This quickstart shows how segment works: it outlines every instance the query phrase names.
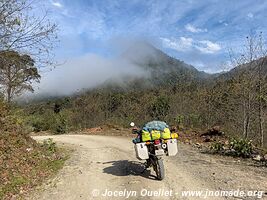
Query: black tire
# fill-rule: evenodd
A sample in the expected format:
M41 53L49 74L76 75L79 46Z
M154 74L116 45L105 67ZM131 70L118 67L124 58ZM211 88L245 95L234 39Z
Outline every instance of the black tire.
M156 168L155 172L156 170L157 179L159 180L163 180L165 176L165 170L164 168L163 159L156 159Z

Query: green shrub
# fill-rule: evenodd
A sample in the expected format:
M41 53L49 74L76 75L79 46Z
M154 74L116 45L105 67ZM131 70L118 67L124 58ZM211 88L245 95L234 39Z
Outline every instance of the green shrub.
M212 144L211 143L210 150L216 153L222 152L224 148L223 149L224 145L224 144L220 142L216 142Z
M157 119L161 119L161 120L165 118L168 114L170 110L170 101L168 97L166 96L158 96L160 97L156 97L155 99L152 103L149 108L149 113L152 118Z
M25 124L24 118L23 114L22 109L16 108L17 107L11 108L6 104L0 100L0 130L3 130L12 132L16 131L17 132L21 132L26 131L24 126Z
M31 118L31 125L33 129L34 132L46 131L47 129L45 128L46 126L43 118L39 116L35 116Z
M224 144L225 143L216 142L212 144L211 143L210 149L212 152L226 155L231 156L241 157L246 158L250 157L253 151L253 147L252 142L246 139L238 139L234 138L230 140L228 145Z
M44 140L42 146L44 148L48 150L49 152L54 153L57 151L56 143L52 141L54 140L51 138L48 139Z
M178 126L183 126L184 125L184 121L185 119L184 115L177 115L175 119L175 123L176 122Z
M197 114L190 114L187 116L187 120L188 126L190 126L192 128L200 126L198 125L201 124L201 119L199 115Z
M36 114L32 115L26 119L27 123L32 129L34 132L47 131L49 130L56 134L62 134L67 132L68 130L68 121L69 116L67 112L54 113L53 111L49 110L48 110L42 114Z
M230 154L234 156L243 157L250 157L252 153L253 149L252 142L246 139L236 139L234 138L230 140L229 147L231 153Z
M52 131L56 134L62 134L67 132L67 120L66 116L60 113L61 114L57 114L55 117L55 121L53 125L52 126Z

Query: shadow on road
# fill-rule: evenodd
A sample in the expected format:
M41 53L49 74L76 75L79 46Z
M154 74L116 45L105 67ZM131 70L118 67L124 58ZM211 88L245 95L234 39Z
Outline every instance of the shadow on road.
M127 176L131 175L136 176L141 176L146 178L155 180L157 176L151 175L151 171L149 169L144 171L145 167L143 163L135 161L121 160L118 161L115 161L105 162L101 164L112 164L112 165L105 168L103 170L104 173L111 174L117 176Z

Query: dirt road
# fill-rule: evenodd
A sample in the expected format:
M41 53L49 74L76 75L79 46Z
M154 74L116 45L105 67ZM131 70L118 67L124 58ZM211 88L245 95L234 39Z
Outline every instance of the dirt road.
M190 146L179 144L179 154L175 157L166 157L164 161L166 173L166 178L162 181L155 180L153 171L140 174L143 168L141 162L136 159L133 146L130 138L104 136L71 135L61 135L59 136L38 136L33 138L40 140L51 138L55 141L74 148L75 150L71 157L66 163L64 167L54 179L49 181L39 188L35 194L31 195L30 199L64 200L117 199L258 199L262 193L258 191L267 191L267 169L262 167L255 167L246 162L235 159L205 154L201 153ZM234 197L231 197L231 190L234 193ZM263 194L262 199L267 197Z

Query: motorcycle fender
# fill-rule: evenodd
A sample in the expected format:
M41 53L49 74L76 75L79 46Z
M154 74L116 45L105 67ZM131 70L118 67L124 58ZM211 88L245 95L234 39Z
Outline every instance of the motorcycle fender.
M164 155L165 153L163 149L158 149L160 150L155 150L155 155L158 156Z

